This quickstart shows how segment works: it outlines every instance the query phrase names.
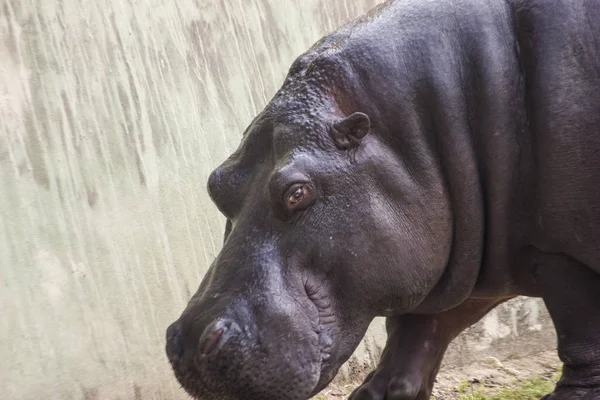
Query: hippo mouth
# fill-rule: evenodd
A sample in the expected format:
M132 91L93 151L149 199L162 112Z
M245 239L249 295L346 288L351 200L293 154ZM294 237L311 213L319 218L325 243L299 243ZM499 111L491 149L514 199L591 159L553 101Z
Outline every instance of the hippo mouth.
M333 334L337 320L328 294L323 293L320 288L314 289L307 285L305 285L306 294L311 303L314 307L317 316L316 327L314 331L317 337L317 345L320 356L319 375L319 380L310 396L314 396L319 392L334 378L340 366L333 365L334 343Z

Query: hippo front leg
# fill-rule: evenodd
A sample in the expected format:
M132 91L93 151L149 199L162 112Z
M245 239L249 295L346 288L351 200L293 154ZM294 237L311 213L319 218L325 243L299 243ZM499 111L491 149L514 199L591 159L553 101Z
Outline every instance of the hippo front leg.
M427 315L418 315L414 314L388 318L386 324L388 335L387 343L378 366L350 396L349 400L426 400L430 398L435 380L444 354L450 342L465 329L479 320L492 309L507 299L469 299L455 308L439 314Z
M558 339L558 354L563 363L562 376L554 392L543 399L548 400L600 400L600 274L569 257L548 254L541 256L540 262L536 266L536 279L542 290L542 296L554 323Z

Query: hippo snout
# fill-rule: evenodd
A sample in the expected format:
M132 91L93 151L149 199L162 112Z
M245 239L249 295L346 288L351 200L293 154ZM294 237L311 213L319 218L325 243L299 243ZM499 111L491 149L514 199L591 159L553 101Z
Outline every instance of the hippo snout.
M298 400L308 398L319 381L321 356L316 333L306 325L300 323L299 318L283 314L279 310L273 309L265 315L261 314L268 306L245 306L229 307L219 313L214 304L195 304L176 321L169 326L166 333L166 353L178 380L186 391L193 397L200 400L260 400L283 399Z

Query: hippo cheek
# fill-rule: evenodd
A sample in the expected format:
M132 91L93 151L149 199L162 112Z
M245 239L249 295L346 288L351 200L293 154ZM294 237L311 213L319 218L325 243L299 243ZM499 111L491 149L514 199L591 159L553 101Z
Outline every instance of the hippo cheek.
M314 330L314 324L307 320L300 311L292 312L288 309L277 309L276 305L253 307L237 305L233 311L226 311L208 323L204 320L215 308L200 303L185 312L180 319L171 325L167 331L167 354L177 378L184 389L193 397L198 399L249 400L261 400L279 399L300 400L308 398L319 382L321 375L321 355L319 334Z

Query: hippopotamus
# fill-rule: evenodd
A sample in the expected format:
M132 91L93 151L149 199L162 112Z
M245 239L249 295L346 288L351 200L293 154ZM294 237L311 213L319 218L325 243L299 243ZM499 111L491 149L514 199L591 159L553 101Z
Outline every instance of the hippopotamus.
M294 61L280 89L244 131L239 148L209 175L207 190L226 221L223 246L181 316L167 330L166 351L176 377L188 394L197 399L240 400L306 400L326 387L353 352L375 317L386 317L388 338L378 366L351 395L349 399L428 400L447 344L497 305L516 296L542 297L554 323L564 372L555 389L545 397L552 400L600 400L600 0L399 0L387 2L322 38Z

